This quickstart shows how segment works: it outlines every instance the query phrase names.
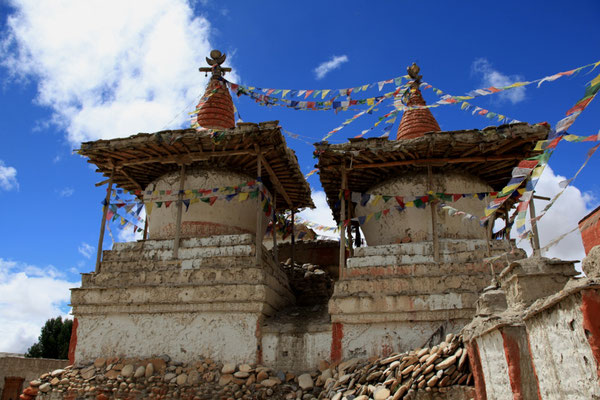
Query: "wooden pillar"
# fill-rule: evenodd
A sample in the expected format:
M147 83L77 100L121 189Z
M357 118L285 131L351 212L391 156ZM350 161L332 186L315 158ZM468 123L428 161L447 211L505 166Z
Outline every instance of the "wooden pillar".
M256 234L255 250L256 258L256 262L259 266L262 262L262 215L260 190L262 189L262 182L257 182L257 186L259 189L259 193L257 196L257 211ZM260 153L257 151L257 180L261 180L261 168L262 170Z
M182 210L183 204L183 193L186 175L185 174L185 165L181 165L180 173L179 188L178 194L177 209L174 245L173 250L173 259L177 259L179 250L181 229Z
M292 226L291 237L291 263L292 267L294 265L295 255L295 211L293 208L291 211L291 222Z
M435 262L440 262L440 254L438 233L437 220L437 213L435 207L437 205L437 201L430 201L431 218L432 228L433 254ZM433 183L432 168L429 164L427 167L428 176L427 179L427 188L428 192L433 190Z
M273 254L276 265L280 264L279 263L278 256L277 239L276 222L277 222L276 215L276 214L277 192L275 191L273 195L273 207L272 214L273 228L272 232L273 242Z
M146 216L145 220L143 236L143 240L147 240L148 232L149 217L146 211Z
M488 224L486 228L485 227L486 232L486 236L487 256L491 258L491 239L493 227L495 222L495 218L493 217L488 220Z
M113 179L115 171L114 166L108 181L108 186L105 198L105 203L103 206L103 212L100 230L100 234L98 242L97 255L95 270L95 273L99 273L102 253L103 239L104 238L107 214L109 207L110 197L113 183Z
M349 257L353 257L354 253L353 243L352 226L351 221L349 221L347 228L347 233L349 248ZM352 201L348 201L347 204L347 219L350 220L354 217L354 209Z
M345 265L345 228L344 224L346 217L346 207L345 192L347 185L347 175L346 170L343 165L341 168L341 176L342 180L341 185L341 192L340 229L340 238L339 261L339 279L342 279L344 275Z
M537 221L535 221L536 213L534 203L534 197L532 194L529 204L530 218L532 226L532 234L533 232L532 242L533 256L541 256L541 253L539 237L539 233L537 225Z

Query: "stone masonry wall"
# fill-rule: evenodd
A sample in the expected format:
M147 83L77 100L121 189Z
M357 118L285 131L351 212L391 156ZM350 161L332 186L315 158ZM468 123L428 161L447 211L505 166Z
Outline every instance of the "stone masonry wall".
M600 398L599 366L598 350L589 345L591 340L600 340L600 331L588 330L586 326L586 317L584 310L587 302L593 302L600 305L600 290L596 289L574 293L562 299L551 307L543 311L532 314L526 321L528 337L532 359L537 373L540 394L543 399L553 399L578 398L585 399ZM598 327L600 315L597 307L592 317L592 323Z
M0 353L0 393L2 393L5 377L20 377L24 378L23 386L26 387L28 382L38 377L44 373L54 369L63 368L69 364L69 360L62 360L39 358L27 358L19 356L4 356Z
M236 362L261 362L261 324L263 319L295 301L285 274L263 248L263 257L259 264L256 260L253 235L246 234L187 239L182 240L178 259L172 259L172 240L150 240L133 243L118 243L111 251L105 252L99 274L83 274L82 288L72 290L73 313L77 320L75 361L93 360L104 355L121 355L131 357L149 357L166 354L183 361L191 360L199 354L219 360L230 360Z
M478 399L505 399L510 398L526 400L567 399L600 399L600 278L593 276L586 278L573 278L574 271L573 262L535 258L513 263L500 274L500 287L486 289L477 303L477 316L463 331L468 347ZM584 266L594 261L585 259ZM528 296L533 293L540 298ZM591 273L596 269L587 268Z

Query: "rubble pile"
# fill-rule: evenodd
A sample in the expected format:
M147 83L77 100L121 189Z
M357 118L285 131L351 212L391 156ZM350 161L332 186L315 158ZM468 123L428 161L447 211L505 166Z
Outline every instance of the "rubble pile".
M445 341L438 345L388 357L368 360L354 359L331 365L325 361L320 362L319 371L298 375L273 370L265 366L244 364L221 364L205 358L191 364L173 361L167 356L143 360L114 358L100 358L90 363L71 366L44 374L37 380L31 382L20 397L22 400L89 399L101 400L116 399L143 399L238 400L262 399L307 400L325 399L330 400L381 400L416 399L419 393L442 394L455 385L467 385L472 383L472 375L469 371L467 355L460 338L449 334Z
M310 306L318 304L326 304L333 292L334 283L329 273L317 265L311 264L304 264L292 263L291 258L280 265L287 275L292 291L297 298L297 305L302 306Z
M325 371L317 380L317 384L323 383L324 387L318 399L340 400L344 399L363 400L382 400L415 399L420 391L445 393L452 385L472 385L473 378L469 368L467 352L462 343L462 337L449 334L443 342L436 346L414 350L410 352L369 361L350 360L337 365L335 376L331 376L331 369Z

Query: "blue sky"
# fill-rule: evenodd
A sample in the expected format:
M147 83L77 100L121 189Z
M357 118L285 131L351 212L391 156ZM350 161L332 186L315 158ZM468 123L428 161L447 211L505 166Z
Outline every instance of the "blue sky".
M35 339L45 319L68 311L68 288L79 284L79 273L92 270L99 229L103 189L93 185L102 179L84 159L71 153L82 140L94 140L189 126L186 117L207 81L197 70L212 47L226 52L235 73L228 78L252 86L295 89L346 88L404 75L408 65L417 62L426 81L450 94L463 94L477 88L539 78L600 60L600 4L596 1L535 1L473 2L443 1L375 1L279 2L158 0L142 2L97 1L52 3L17 0L0 3L0 227L0 327L12 323L13 332L0 328L0 351L23 351ZM472 100L472 104L524 121L556 123L582 95L596 71L516 91ZM600 163L597 155L540 224L543 244L574 226L578 220L600 202L600 187L596 176ZM315 142L354 113L309 112L259 106L245 97L234 100L245 122L279 120L284 129L306 136L309 143ZM558 183L578 170L590 145L562 143L554 155L539 188L540 194L551 196L558 192ZM489 119L474 116L452 105L432 110L443 130L482 128L491 124ZM600 100L594 101L569 131L584 136L599 133ZM573 234L547 254L567 258L581 258L582 250L578 234ZM330 214L325 207L317 174L309 178L319 208L305 216L329 224ZM303 172L313 169L312 145L288 137L288 145L297 152ZM331 142L343 141L375 123L375 118L367 115L334 135ZM329 70L319 79L315 71L322 64L337 59L337 68ZM431 91L423 93L429 103L439 99Z

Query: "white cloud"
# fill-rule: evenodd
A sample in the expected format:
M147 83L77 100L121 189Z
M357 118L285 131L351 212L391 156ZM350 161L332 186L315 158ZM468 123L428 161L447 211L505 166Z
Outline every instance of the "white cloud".
M576 187L571 184L538 223L538 228L541 248L545 246L554 239L576 227L579 221L595 207L597 200L590 193L583 193ZM557 244L543 252L543 256L550 258L554 257L565 260L580 260L584 258L585 254L579 229L566 236L566 237ZM553 198L561 189L559 183L567 178L563 176L556 175L550 166L546 167L536 187L536 194L542 196ZM538 216L549 202L541 200L533 200ZM531 246L527 240L523 240L519 246L531 254ZM516 233L513 227L512 235ZM528 212L527 221L530 218ZM531 224L527 224L528 229Z
M6 166L2 160L0 160L0 189L10 190L14 188L18 188L18 183L16 177L17 171L14 167Z
M52 266L42 268L0 258L0 351L6 352L23 353L36 341L46 320L59 316L67 317L64 310L70 298L69 288L79 286L77 282L70 282L62 278L62 274Z
M316 79L320 79L324 78L326 74L335 69L339 68L341 65L349 60L345 54L341 56L334 56L328 61L322 63L317 67L314 70L316 77Z
M313 191L311 196L314 204L315 204L315 209L307 209L297 214L299 217L305 220L325 226L332 227L336 226L336 224L331 210L326 199L326 195L324 191ZM338 238L339 236L333 232L324 232L313 228L317 234L330 238Z
M482 84L485 88L490 86L499 87L507 86L513 83L524 80L521 76L517 75L508 76L494 69L491 63L486 58L479 58L474 61L472 65L472 72L482 77ZM525 98L525 87L519 87L500 92L495 95L504 100L507 100L514 104L523 101Z
M86 258L90 259L95 250L95 247L88 244L84 242L82 242L80 246L78 248L78 252Z
M71 187L66 187L59 192L59 196L62 197L69 197L73 195L75 190Z
M27 0L14 0L15 11L7 19L7 33L0 48L0 63L7 68L13 79L34 78L38 83L37 103L53 109L53 122L64 128L72 145L78 146L81 141L127 136L140 132L154 132L162 129L171 121L170 129L187 123L187 111L193 109L195 101L204 91L207 78L198 72L198 67L204 65L211 48L209 41L211 26L206 18L194 15L189 3L184 0L157 0L141 1L95 0L86 1L62 0L60 4Z

